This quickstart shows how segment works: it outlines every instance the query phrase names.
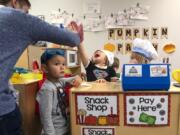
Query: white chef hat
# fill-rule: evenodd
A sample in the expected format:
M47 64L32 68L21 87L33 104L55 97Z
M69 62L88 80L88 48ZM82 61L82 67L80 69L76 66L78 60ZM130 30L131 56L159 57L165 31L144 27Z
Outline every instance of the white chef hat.
M147 58L147 59L152 60L157 58L158 56L157 52L150 41L146 40L143 40L139 38L136 38L133 42L132 52L135 52L140 54Z
M114 54L111 52L107 50L99 50L103 52L104 52L107 57L109 63L109 67L110 65L111 67L114 62Z

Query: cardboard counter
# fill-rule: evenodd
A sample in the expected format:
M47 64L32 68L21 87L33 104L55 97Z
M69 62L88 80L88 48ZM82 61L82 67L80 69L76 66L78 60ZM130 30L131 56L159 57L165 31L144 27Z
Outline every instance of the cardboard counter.
M19 107L21 112L22 118L22 126L24 135L40 135L41 133L41 126L40 122L39 115L35 114L36 96L36 94L38 90L38 81L40 80L30 80L20 83L13 84L14 88L18 90L19 94Z
M122 91L121 83L109 83L105 84L93 83L84 83L81 87L72 89L70 97L71 124L72 135L180 135L180 89L172 86L170 87L169 91L132 91L126 92Z

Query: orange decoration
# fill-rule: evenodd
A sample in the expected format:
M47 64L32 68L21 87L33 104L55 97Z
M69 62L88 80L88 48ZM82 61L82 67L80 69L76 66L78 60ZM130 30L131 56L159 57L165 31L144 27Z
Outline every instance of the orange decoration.
M104 50L108 50L109 51L114 52L116 47L115 46L115 45L111 43L108 43L104 45Z
M176 50L176 46L174 44L170 43L169 44L165 44L163 48L163 51L167 53L172 53Z

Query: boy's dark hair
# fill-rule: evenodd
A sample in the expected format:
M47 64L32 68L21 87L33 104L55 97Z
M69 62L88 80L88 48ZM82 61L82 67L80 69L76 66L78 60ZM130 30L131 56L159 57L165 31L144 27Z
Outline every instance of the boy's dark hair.
M31 7L31 4L29 0L17 0L17 2L18 2L22 5L26 4L28 7ZM6 5L12 0L0 0L0 4L5 5Z
M28 5L26 6L31 7L31 4L29 0L17 0L17 2L21 5L19 6Z

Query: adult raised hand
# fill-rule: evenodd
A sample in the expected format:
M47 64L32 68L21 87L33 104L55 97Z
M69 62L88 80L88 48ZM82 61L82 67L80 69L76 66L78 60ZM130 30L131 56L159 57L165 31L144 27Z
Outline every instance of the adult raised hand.
M68 29L69 29L74 32L78 33L80 38L80 40L82 43L84 39L84 35L83 26L84 25L80 24L79 27L75 21L71 21L68 25Z

